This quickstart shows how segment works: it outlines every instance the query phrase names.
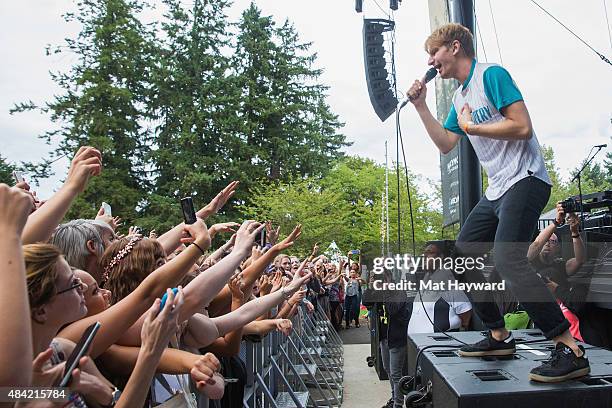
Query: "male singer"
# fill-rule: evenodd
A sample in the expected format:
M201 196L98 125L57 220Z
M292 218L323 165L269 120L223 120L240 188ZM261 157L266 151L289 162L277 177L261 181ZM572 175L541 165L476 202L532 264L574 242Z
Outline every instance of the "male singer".
M559 382L589 374L590 368L583 348L578 346L568 330L570 326L544 284L529 266L526 256L528 247L539 217L550 196L551 184L523 97L507 71L499 65L476 62L472 35L468 29L458 24L447 24L434 31L425 41L425 48L429 56L428 64L437 69L442 79L454 78L461 84L454 94L452 106L443 127L432 115L426 103L426 86L420 81L416 81L407 92L431 139L443 154L448 153L463 136L468 138L488 176L489 184L485 194L469 215L458 236L456 246L460 255L475 255L474 247L493 246L496 269L539 329L557 345L550 359L532 370L529 376L531 380L543 382ZM464 346L459 350L462 356L506 355L515 353L515 340L505 328L503 317L494 302L491 292L474 292L467 294L472 298L476 312L490 331L485 339L473 345ZM465 272L462 278L467 282L484 282L481 270Z

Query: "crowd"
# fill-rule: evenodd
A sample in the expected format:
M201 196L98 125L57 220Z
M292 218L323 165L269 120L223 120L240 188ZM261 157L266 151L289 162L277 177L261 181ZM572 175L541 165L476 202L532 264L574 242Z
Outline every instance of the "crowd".
M291 258L283 254L301 235L299 224L285 239L279 240L279 229L266 222L245 221L241 224L231 222L207 225L206 220L221 209L233 195L239 183L232 182L196 213L198 219L192 224L181 223L158 236L154 231L146 237L133 227L126 235L120 234L121 218L107 214L103 205L94 219L63 220L75 198L86 188L90 179L103 172L103 157L95 147L81 147L73 158L65 182L50 199L41 203L24 180L12 186L0 184L0 257L2 264L0 283L2 288L0 330L7 335L0 336L1 387L57 387L65 375L66 362L84 333L98 321L99 327L86 353L69 374L69 402L38 401L29 403L19 402L16 406L65 407L137 407L176 403L196 396L198 405L232 406L222 373L227 365L240 364L239 351L244 337L265 335L276 329L288 336L292 329L291 318L303 304L310 312L319 302L330 317L337 316L340 308L338 292L343 290L341 270L323 257L315 258L317 247L307 259ZM227 241L216 249L211 247L212 238L225 233ZM264 228L267 232L263 247L254 243Z

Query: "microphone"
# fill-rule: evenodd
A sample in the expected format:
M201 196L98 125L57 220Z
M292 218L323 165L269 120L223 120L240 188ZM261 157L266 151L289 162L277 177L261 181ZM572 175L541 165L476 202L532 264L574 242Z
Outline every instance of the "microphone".
M593 147L598 148L602 148L607 147L607 144L602 144L600 145L596 145Z
M435 68L431 67L426 73L422 80L423 84L425 84L429 82L434 78L437 76L438 72ZM412 99L408 94L401 102L399 106L399 110L401 110L406 104L412 100Z

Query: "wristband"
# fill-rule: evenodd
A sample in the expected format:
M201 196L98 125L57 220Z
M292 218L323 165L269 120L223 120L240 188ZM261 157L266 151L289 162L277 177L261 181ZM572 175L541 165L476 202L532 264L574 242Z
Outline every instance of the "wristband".
M575 235L570 236L573 238L581 238L580 234L577 234Z
M195 242L191 243L201 251L202 255L205 255L205 251Z
M474 123L473 121L470 121L466 122L464 127L463 129L464 133L469 134L469 126L474 125Z
M565 222L560 222L562 223L558 222L555 218L553 221L553 224L557 227L559 227L563 225L564 223Z

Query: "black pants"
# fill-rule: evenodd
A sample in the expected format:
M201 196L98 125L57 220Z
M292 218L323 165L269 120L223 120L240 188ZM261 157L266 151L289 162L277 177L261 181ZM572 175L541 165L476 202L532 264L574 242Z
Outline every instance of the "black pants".
M493 247L496 270L522 305L536 325L548 339L558 336L569 329L570 325L561 312L559 307L541 279L536 274L529 264L526 257L540 214L547 202L550 195L550 186L536 177L529 176L516 183L498 199L491 202L484 196L469 215L458 236L456 246L457 254L461 256L477 256L488 251ZM469 291L468 294L476 312L486 326L491 329L504 328L504 319L493 300L492 291ZM481 270L473 269L462 274L458 279L464 282L486 282Z

